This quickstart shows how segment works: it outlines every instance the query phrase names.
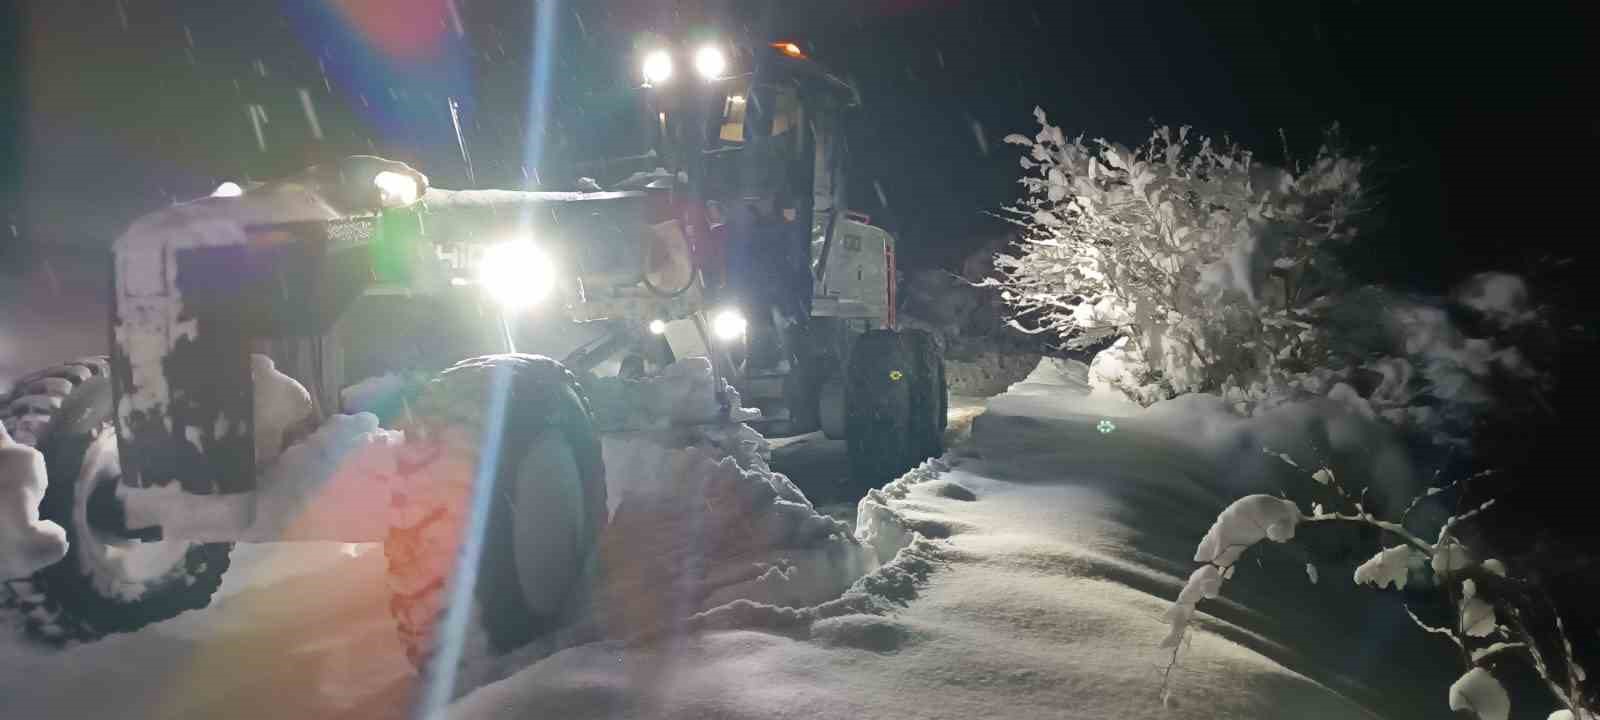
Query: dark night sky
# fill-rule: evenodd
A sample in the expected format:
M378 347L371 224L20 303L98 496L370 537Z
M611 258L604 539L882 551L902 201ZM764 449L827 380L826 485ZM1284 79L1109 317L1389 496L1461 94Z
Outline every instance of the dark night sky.
M1566 230L1587 208L1582 162L1596 140L1595 118L1578 109L1593 89L1580 68L1591 65L1588 24L1563 5L1354 1L1197 3L937 0L796 0L786 5L795 34L811 42L817 56L858 81L867 108L855 138L854 204L897 229L909 260L926 264L951 262L993 225L982 213L1016 198L1017 152L999 140L1010 132L1032 133L1035 104L1070 131L1137 143L1154 120L1236 136L1275 162L1281 127L1298 153L1314 149L1324 125L1337 119L1356 142L1378 148L1390 217L1371 256L1374 276L1433 286L1467 269L1518 263L1529 248L1553 248L1594 235ZM0 259L43 245L103 246L131 217L167 202L206 193L222 178L277 175L328 155L372 151L416 162L442 186L466 185L444 98L462 100L480 185L520 185L534 17L530 2L458 0L464 35L456 36L444 0L297 0L243 3L60 0L10 5L5 23L7 105L0 114L0 209L20 234L0 233ZM637 33L661 20L663 1L566 0L558 14L548 164L598 147L624 108ZM297 92L304 87L315 104L326 139L313 143ZM258 151L248 104L264 108L266 152ZM341 22L364 17L356 34Z

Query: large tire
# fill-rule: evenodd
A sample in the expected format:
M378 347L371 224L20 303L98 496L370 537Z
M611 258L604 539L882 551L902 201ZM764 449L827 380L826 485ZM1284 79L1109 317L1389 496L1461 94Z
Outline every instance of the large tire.
M915 373L904 337L894 331L867 332L856 340L851 352L846 381L846 432L853 490L859 492L882 485L898 477L917 463L919 446L912 433L913 391Z
M32 435L46 462L48 486L40 507L41 517L65 527L69 544L67 557L24 581L10 584L11 594L6 603L25 615L24 626L31 637L50 644L91 641L112 633L129 632L209 604L229 565L231 543L141 542L120 537L109 529L120 523L114 492L120 476L114 429L111 424L112 392L105 358L89 358L53 368L20 381L9 407L26 409L33 420L10 422ZM39 411L47 407L53 410L42 423Z
M943 356L933 336L923 331L914 330L902 333L911 370L911 407L910 430L915 446L915 462L942 455L944 451L944 433L948 423L948 397Z
M403 478L394 496L391 528L386 541L392 612L408 657L419 670L426 670L441 645L437 630L447 611L450 580L471 512L473 469L489 440L487 416L495 393L504 393L506 404L487 525L455 688L457 693L479 681L484 660L548 638L574 622L585 606L607 510L604 471L586 400L574 376L556 361L532 355L495 355L463 361L438 376L418 400L401 468Z

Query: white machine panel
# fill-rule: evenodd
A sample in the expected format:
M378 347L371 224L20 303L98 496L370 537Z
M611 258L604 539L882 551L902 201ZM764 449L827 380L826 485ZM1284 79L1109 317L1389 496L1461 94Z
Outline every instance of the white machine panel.
M893 270L894 238L885 230L854 219L842 218L835 230L835 241L827 259L827 270L817 288L814 309L815 315L856 318L873 318L888 325L892 320L893 297L890 280Z

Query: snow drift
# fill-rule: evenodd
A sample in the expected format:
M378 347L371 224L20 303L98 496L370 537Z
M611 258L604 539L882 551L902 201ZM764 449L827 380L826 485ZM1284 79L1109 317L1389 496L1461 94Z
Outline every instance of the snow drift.
M1134 405L1112 398L1088 398L1084 366L1051 362L999 399L975 423L971 443L869 494L859 505L856 537L873 567L838 598L808 606L736 600L697 614L667 631L622 637L566 649L461 700L453 709L457 718L514 717L533 712L571 718L662 717L995 718L1372 717L1373 712L1408 718L1432 710L1453 678L1432 676L1426 669L1400 678L1393 668L1419 666L1425 642L1404 633L1349 633L1339 629L1346 619L1360 626L1378 600L1349 588L1272 584L1264 577L1241 578L1230 584L1230 597L1193 616L1194 661L1173 673L1174 692L1164 703L1159 689L1167 655L1156 648L1168 630L1159 617L1191 572L1193 548L1227 498L1202 452L1170 442ZM1296 608L1313 603L1327 604L1335 618L1325 625L1282 621ZM1096 428L1108 409L1118 412L1114 433Z
M1169 654L1156 647L1169 630L1160 618L1192 572L1195 543L1236 493L1199 444L1173 444L1161 420L1118 398L1090 395L1085 366L1050 360L975 420L971 442L872 493L859 504L856 535L816 513L787 478L768 469L766 441L737 423L718 421L623 430L607 436L608 488L615 534L606 546L600 637L566 649L511 657L495 681L456 702L453 717L672 718L1014 718L1421 717L1436 713L1454 677L1441 676L1429 661L1442 641L1415 633L1385 596L1341 583L1306 583L1300 560L1264 555L1265 568L1229 580L1227 597L1205 603L1189 620L1191 643L1165 702L1159 693ZM270 578L232 581L219 605L131 635L50 657L0 655L7 706L42 716L138 714L207 717L397 716L406 713L406 672L385 607L381 553L299 544L241 546L273 560ZM101 695L71 692L97 672L115 678L128 657L165 658L177 652L198 658L295 657L297 662L244 679L231 672L196 690L199 663L151 662L151 675ZM311 462L374 432L358 414L289 449L277 463ZM1300 620L1305 607L1318 607L1323 622Z
M601 597L608 634L619 637L648 635L678 628L700 614L726 612L731 603L750 603L773 608L808 607L837 597L876 563L845 524L818 513L791 481L769 469L770 451L765 440L744 425L712 425L604 435L603 444L613 514L601 548L604 570Z

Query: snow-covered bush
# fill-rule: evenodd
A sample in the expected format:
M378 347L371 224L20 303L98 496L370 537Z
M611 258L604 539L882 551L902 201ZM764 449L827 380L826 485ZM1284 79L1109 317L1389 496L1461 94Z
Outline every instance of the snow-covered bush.
M1547 414L1558 368L1556 348L1561 345L1581 346L1583 330L1557 326L1560 313L1550 307L1531 304L1527 283L1519 276L1491 271L1471 276L1449 298L1406 295L1370 286L1354 290L1322 317L1332 356L1344 363L1335 369L1316 371L1323 387L1347 386L1337 394L1362 413L1382 418L1400 428L1418 432L1436 444L1466 447L1469 439L1488 423L1512 428L1536 414ZM1487 288L1499 297L1485 297Z
M1023 231L1017 251L996 257L997 276L988 282L1001 288L1019 328L1054 334L1069 348L1083 348L1117 336L1120 344L1097 375L1144 403L1186 392L1225 390L1257 399L1314 367L1330 367L1328 344L1317 320L1347 288L1336 252L1358 237L1358 219L1369 204L1362 178L1365 159L1342 150L1335 127L1313 159L1291 170L1257 164L1251 151L1236 144L1196 136L1187 128L1158 127L1144 144L1132 150L1107 141L1069 138L1036 109L1041 131L1033 138L1011 134L1006 141L1026 148L1023 200L1009 211Z
M1090 368L1091 385L1120 392L1145 406L1192 391L1216 394L1246 416L1284 402L1325 396L1399 428L1417 445L1451 446L1459 459L1487 424L1512 428L1549 409L1561 347L1573 344L1573 324L1531 290L1551 286L1538 267L1525 268L1527 277L1493 271L1468 278L1450 297L1423 296L1358 284L1344 272L1339 259L1358 247L1365 215L1376 206L1362 179L1368 158L1343 150L1335 126L1314 157L1285 169L1262 165L1248 149L1195 136L1188 128L1157 127L1145 143L1131 150L1110 141L1068 137L1036 109L1041 129L1033 138L1012 134L1006 141L1024 147L1024 198L1008 214L1021 231L1012 250L995 257L995 275L984 282L1001 290L1016 329L1052 336L1068 349L1098 348ZM1543 270L1557 270L1564 264L1546 260Z
M1486 555L1473 527L1496 505L1492 499L1433 523L1417 520L1413 512L1423 505L1460 492L1458 484L1434 488L1417 497L1395 519L1384 519L1368 508L1365 494L1349 494L1332 469L1323 466L1309 477L1329 503L1316 502L1308 515L1291 499L1259 494L1237 499L1221 513L1197 547L1193 560L1200 563L1163 619L1172 627L1161 647L1172 649L1174 667L1200 600L1218 597L1244 553L1264 540L1282 543L1294 540L1297 528L1324 523L1355 524L1377 529L1390 542L1353 570L1354 583L1406 592L1406 612L1421 630L1447 637L1456 647L1467 670L1449 690L1448 707L1469 712L1482 720L1506 720L1512 707L1507 691L1494 674L1509 659L1520 656L1531 665L1552 695L1565 708L1550 716L1588 720L1600 719L1600 684L1590 678L1575 653L1570 619L1537 579L1525 576L1517 566ZM1428 624L1411 606L1420 593L1449 609L1443 624ZM1305 565L1310 582L1319 582L1315 564ZM1437 525L1436 535L1419 528Z

